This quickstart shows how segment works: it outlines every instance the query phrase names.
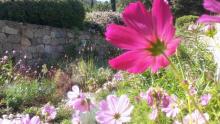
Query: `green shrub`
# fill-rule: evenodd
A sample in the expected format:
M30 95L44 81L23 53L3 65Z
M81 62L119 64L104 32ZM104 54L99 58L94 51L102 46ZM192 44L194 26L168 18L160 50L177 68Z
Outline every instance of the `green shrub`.
M62 121L61 124L72 124L72 122L73 121L69 120L66 119Z
M106 26L109 24L113 23L118 24L122 24L122 21L120 17L120 13L116 12L99 11L95 12L90 12L86 14L86 19L85 17L86 22L85 23L87 24L85 24L89 31L91 32L103 34L105 31Z
M70 120L72 116L73 110L65 105L60 105L57 110L57 115L55 121L57 122L61 122L61 124L69 124L67 123L69 119Z
M41 110L41 109L37 107L29 107L31 108L26 108L23 113L26 114L28 114L32 116L36 115L40 115L41 113L40 114Z
M180 17L186 15L199 15L203 13L204 12L203 5L202 7L203 0L170 0L172 3L172 7L174 11L174 13L176 17Z
M29 106L38 106L41 104L45 104L45 102L51 101L53 97L53 94L55 90L55 86L51 82L47 81L37 82L39 81L25 81L23 80L18 83L12 84L7 86L4 92L5 92L5 100L8 107L12 107L13 109L18 110L22 109L22 107Z
M0 4L0 19L7 20L22 22L37 24L53 26L57 27L72 28L76 27L80 28L82 27L85 14L83 6L81 3L75 0L65 0L61 1L51 0L42 0L36 1L26 0L24 1L12 1L1 3Z
M117 6L116 8L118 9L116 10L120 12L123 11L124 8L131 2L136 2L136 0L120 0L117 4ZM144 6L150 7L151 5L151 0L142 0L142 2L146 5Z
M178 30L179 29L185 27L187 27L187 29L190 24L194 24L198 18L198 16L190 15L186 15L181 17L180 17L176 19L176 24L175 24Z
M92 9L94 11L111 11L111 4L110 3L106 1L107 2L97 2Z
M85 90L95 90L92 88L96 88L101 86L111 77L112 73L112 71L108 68L99 68L95 65L93 60L91 59L87 61L84 61L82 58L78 63L74 64L71 65L72 69L72 79L75 83L76 82L81 85L81 87Z

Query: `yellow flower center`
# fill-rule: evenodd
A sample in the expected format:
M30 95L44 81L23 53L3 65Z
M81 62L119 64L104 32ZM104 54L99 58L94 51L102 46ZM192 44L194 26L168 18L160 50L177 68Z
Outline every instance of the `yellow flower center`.
M119 115L121 114L117 113L114 115L114 119L118 120L121 116Z
M163 42L159 40L155 41L157 42L151 44L152 46L153 47L146 49L149 51L150 51L153 56L157 56L163 54L166 49L166 47L164 43L165 42Z

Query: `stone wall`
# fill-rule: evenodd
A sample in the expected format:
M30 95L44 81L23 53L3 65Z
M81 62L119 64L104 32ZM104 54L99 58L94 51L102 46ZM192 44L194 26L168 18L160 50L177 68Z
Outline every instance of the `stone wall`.
M6 21L0 20L0 49L1 53L6 50L16 50L18 55L16 56L22 55L26 55L28 60L30 61L37 62L43 62L56 59L64 55L64 50L65 46L76 43L79 41L90 39L93 40L99 39L97 35L93 35L88 32L84 31L75 31L68 29L63 29L46 26L37 25L21 23L14 22L10 21Z

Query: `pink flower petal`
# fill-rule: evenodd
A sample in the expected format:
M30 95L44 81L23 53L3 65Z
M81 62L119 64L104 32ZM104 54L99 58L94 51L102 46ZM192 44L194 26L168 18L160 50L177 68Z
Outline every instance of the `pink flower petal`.
M112 44L120 48L129 50L144 49L149 44L143 36L133 29L128 27L116 25L114 24L110 24L109 26L108 24L107 30L105 34L107 41L108 41Z
M216 22L220 23L220 17L218 16L214 16L206 15L207 14L203 15L198 19L198 23L211 23Z
M102 111L108 110L108 105L106 101L104 100L102 100L99 104L99 106L100 110L104 110Z
M160 37L160 38L168 34L165 33L167 33L167 29L165 28L172 27L173 27L173 18L170 7L169 6L164 0L153 0L153 4L152 11L153 21L155 25L153 26L155 26L158 37Z
M135 73L141 73L145 71L150 65L152 62L152 58L147 51L142 50L138 50L136 51L130 51L126 52L123 54L109 61L109 65L110 64L112 68L116 69L127 70L128 72Z
M155 33L153 29L153 25L151 13L147 11L144 5L144 4L139 1L135 3L130 3L125 9L122 14L124 23L128 26L145 35L151 35Z
M119 113L124 113L122 112L126 111L129 106L130 102L129 101L129 97L128 99L127 95L124 95L120 96L118 104L117 108L118 107L117 109L119 110Z
M208 10L213 12L220 13L220 2L219 2L216 0L204 0L204 5L203 3L204 8Z
M166 48L167 46L167 50L165 52L166 55L169 56L173 55L176 51L180 43L180 39L178 38L172 40L167 44Z
M117 109L117 97L113 95L110 95L107 97L107 101L109 109L113 112L118 112Z
M40 124L41 123L40 120L39 116L35 116L31 119L30 124Z
M151 71L154 73L156 73L160 68L165 67L169 64L169 62L164 55L159 55L161 56L156 57L154 63L151 67Z

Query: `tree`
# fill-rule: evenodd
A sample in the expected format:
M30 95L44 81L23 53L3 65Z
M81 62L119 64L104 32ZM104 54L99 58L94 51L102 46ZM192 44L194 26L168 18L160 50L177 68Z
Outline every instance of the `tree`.
M116 11L116 0L111 0L111 5L112 11Z
M172 7L176 17L184 16L185 15L199 15L205 12L204 11L202 4L203 2L203 0L171 0Z

